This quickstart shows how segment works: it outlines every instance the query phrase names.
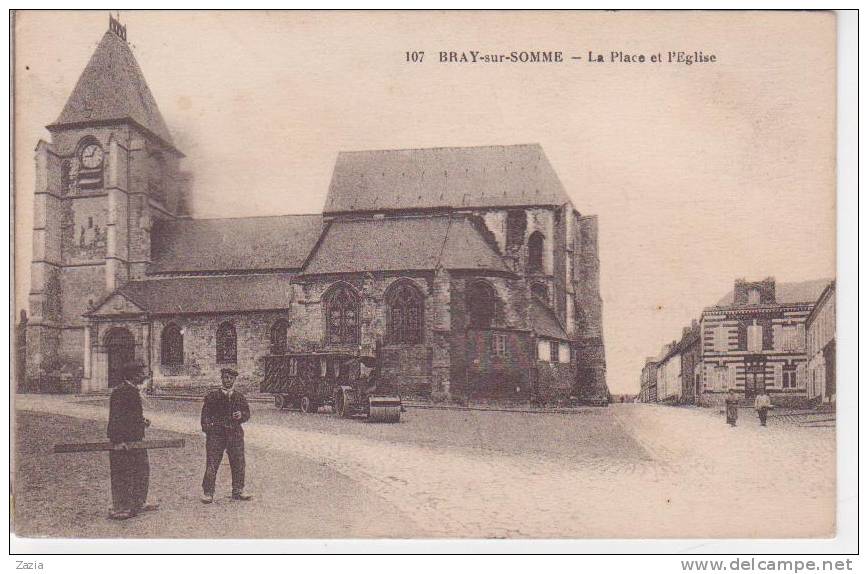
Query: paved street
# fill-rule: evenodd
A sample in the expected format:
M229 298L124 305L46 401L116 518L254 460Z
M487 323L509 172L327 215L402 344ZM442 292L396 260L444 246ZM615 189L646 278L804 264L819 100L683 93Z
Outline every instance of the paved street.
M385 512L397 522L407 520L407 527L396 536L582 538L681 537L783 537L834 536L835 499L835 428L797 425L782 417L772 418L769 428L760 428L752 412L744 409L738 428L729 428L716 410L626 404L568 414L547 414L409 409L400 425L380 425L328 416L275 411L270 405L254 405L253 420L246 427L251 469L249 484L262 498L258 510L264 523L288 519L293 508L273 508L269 502L281 484L296 485L301 475L310 480L326 479L305 473L306 465L318 466L348 482L370 501L367 506L347 502L345 512L376 520L376 512ZM98 421L106 419L105 400L29 395L15 397L16 408ZM198 437L198 403L152 400L146 407L155 429ZM286 460L259 465L255 453L282 455ZM327 501L327 490L312 488L310 494L313 509L318 496ZM155 457L151 474L167 473L174 467L160 464ZM346 536L336 526L333 533L319 529L315 536ZM160 519L172 522L171 508L164 508ZM188 497L173 503L193 506L196 498ZM188 454L198 463L202 453L192 449ZM198 488L198 477L191 477L190 493Z

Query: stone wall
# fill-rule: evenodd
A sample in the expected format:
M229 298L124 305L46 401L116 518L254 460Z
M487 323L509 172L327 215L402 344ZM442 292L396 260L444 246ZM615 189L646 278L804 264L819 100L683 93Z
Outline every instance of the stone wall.
M163 390L179 387L204 387L220 385L220 369L227 367L235 369L239 374L236 384L246 390L257 390L264 375L261 358L270 352L271 328L275 321L288 318L286 312L273 311L238 314L230 314L163 317L153 320L150 353L154 386ZM183 332L184 362L180 365L163 365L161 357L161 342L163 329L170 323L176 324ZM217 363L216 346L216 335L218 327L222 322L230 322L236 329L237 358L235 362ZM290 324L289 337L293 336L293 326Z
M448 276L441 275L436 281L433 273L423 273L410 276L367 274L340 278L309 278L295 285L294 301L290 317L291 324L288 345L292 350L305 352L321 350L332 350L373 355L378 341L383 341L383 361L381 376L399 389L402 394L428 396L433 392L447 392L449 385L449 360L444 333L450 327L445 319L450 313L450 298L448 288ZM419 344L390 344L387 335L387 291L400 282L406 282L416 287L423 298L424 308L424 320L422 340ZM334 346L326 341L326 328L324 298L330 290L340 284L348 286L359 298L359 344L352 346Z
M537 391L539 400L546 404L554 404L563 403L573 396L576 378L575 362L565 363L556 363L544 361L537 361Z

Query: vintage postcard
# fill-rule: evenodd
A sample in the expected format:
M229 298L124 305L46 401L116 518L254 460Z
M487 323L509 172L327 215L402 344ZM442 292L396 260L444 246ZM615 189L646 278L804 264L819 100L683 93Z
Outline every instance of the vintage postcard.
M20 539L830 539L838 533L836 490L836 14L832 12L631 12L17 11L12 14L14 103L14 379L12 383L12 529Z

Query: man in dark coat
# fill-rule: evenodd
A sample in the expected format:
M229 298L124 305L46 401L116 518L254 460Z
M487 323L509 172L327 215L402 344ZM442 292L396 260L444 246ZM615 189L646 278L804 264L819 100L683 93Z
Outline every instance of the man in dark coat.
M238 373L232 369L225 368L221 370L222 388L210 391L205 398L201 415L201 427L206 436L206 468L202 484L203 494L201 499L203 503L212 503L215 489L216 476L225 451L228 455L232 478L232 500L249 501L253 496L244 492L245 465L243 424L249 420L250 416L249 406L243 394L233 388Z
M142 402L139 387L146 379L143 366L138 363L130 363L123 367L123 382L114 389L111 395L107 436L116 449L109 451L111 484L113 507L110 518L120 520L131 518L144 511L158 510L158 504L146 504L149 485L149 463L147 449L130 449L128 444L143 440L146 427L150 425L150 421L143 416Z

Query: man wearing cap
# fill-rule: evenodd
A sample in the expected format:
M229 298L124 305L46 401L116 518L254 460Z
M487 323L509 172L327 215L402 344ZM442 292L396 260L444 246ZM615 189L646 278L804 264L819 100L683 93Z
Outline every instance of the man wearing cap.
M244 493L245 464L244 451L244 435L242 425L250 419L249 406L243 394L233 388L238 372L229 368L225 368L221 370L222 388L210 391L205 398L201 415L201 427L206 436L206 468L202 484L203 494L201 499L203 503L212 503L215 489L216 476L225 451L228 455L232 478L232 500L250 501L252 495Z
M117 520L123 520L134 517L140 512L157 510L159 505L146 503L149 486L149 463L147 449L129 449L129 443L143 440L145 429L151 422L143 416L142 402L139 387L147 378L141 363L128 363L122 370L123 382L114 388L111 395L107 436L115 448L109 452L111 485L113 508L109 518Z

